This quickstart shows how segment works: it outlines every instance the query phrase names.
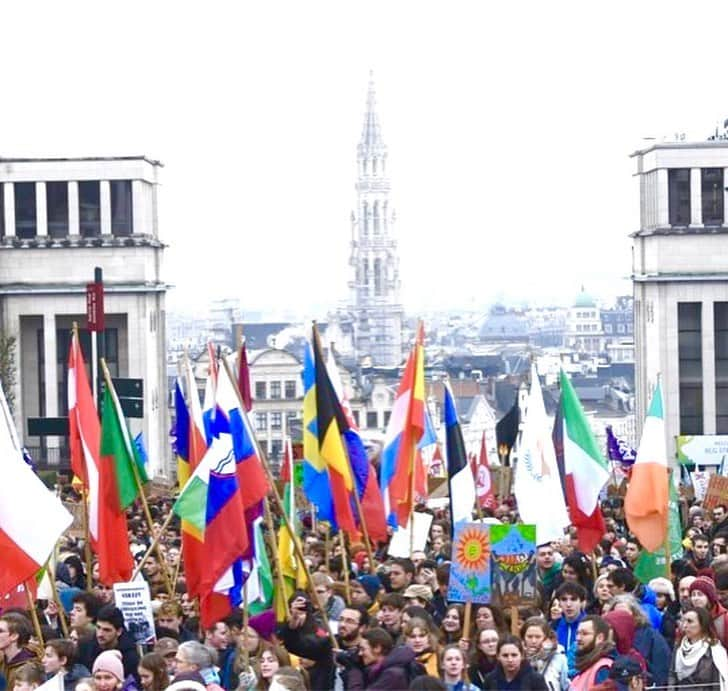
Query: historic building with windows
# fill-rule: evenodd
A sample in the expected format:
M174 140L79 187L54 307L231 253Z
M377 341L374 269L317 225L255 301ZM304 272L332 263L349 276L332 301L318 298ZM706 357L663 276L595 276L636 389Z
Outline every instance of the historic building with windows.
M403 310L400 299L399 257L394 228L396 217L390 198L391 186L387 171L388 150L383 140L377 111L374 84L370 79L362 134L357 150L358 179L356 184L357 208L352 214L351 227L352 236L350 262L354 275L349 284L351 295L349 311L353 317L354 342L357 359L369 356L374 366L398 366L402 361L402 332Z
M656 143L634 153L640 192L640 227L633 235L633 268L636 377L637 423L641 427L654 389L661 375L665 404L666 432L669 456L675 455L675 435L701 435L728 434L728 227L725 217L728 163L728 140Z
M152 474L168 478L171 460L166 400L165 345L165 284L162 277L163 244L160 239L157 214L157 193L161 163L141 156L92 158L0 158L0 326L5 335L17 338L16 358L15 417L21 439L41 465L62 466L68 462L67 438L29 436L26 419L33 417L63 417L67 412L67 364L70 332L74 321L79 323L81 342L87 364L91 358L90 337L86 329L86 286L94 280L95 267L102 268L105 288L105 357L113 377L143 379L144 419L130 421L134 435L142 431Z

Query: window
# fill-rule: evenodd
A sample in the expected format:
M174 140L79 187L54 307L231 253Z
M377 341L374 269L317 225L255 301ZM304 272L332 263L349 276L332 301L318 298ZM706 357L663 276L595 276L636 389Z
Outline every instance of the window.
M698 302L678 303L678 338L680 434L703 434L702 375L702 352L701 313L702 303Z
M68 188L68 182L46 182L46 201L47 215L48 235L52 238L62 238L68 235L69 229Z
M282 451L282 440L271 440L270 453L271 460L278 461L280 458Z
M352 413L354 421L357 427L360 427L360 411L358 410L353 410Z
M604 330L606 334L611 334L612 332L612 325L608 323L607 322L604 326Z
M35 237L37 233L36 198L35 183L31 182L25 182L23 183L15 183L14 189L15 193L15 206L16 236L23 239L27 239Z
M286 432L290 435L291 426L294 424L298 417L297 413L294 411L286 411Z
M281 399L281 381L272 381L270 384L270 399Z
M255 384L255 398L258 400L265 400L267 396L266 389L266 381L256 381Z
M375 200L373 207L373 231L375 235L379 234L380 230L379 213L379 202ZM376 158L375 161L376 164Z
M623 324L619 324L618 323L617 328L618 333L624 333L625 331L625 325Z
M711 226L719 226L723 224L724 218L724 209L723 168L706 168L701 170L702 212L702 221L704 225Z
M673 226L686 226L690 224L691 214L690 189L690 169L669 169L668 174L669 216L669 223Z
M378 428L378 416L376 411L371 411L366 413L367 428Z
M56 357L58 376L58 414L64 416L68 414L68 397L67 362L71 336L71 330L66 328L58 328L56 332ZM104 332L105 339L105 361L112 377L120 377L118 328L106 328ZM91 385L91 366L90 362L92 350L90 332L84 329L79 329L79 336L80 347L86 363L87 376ZM43 352L42 348L39 353Z
M385 411L384 414L384 426L386 427L389 423L389 422L391 415L391 411Z
M375 295L381 295L383 291L382 290L382 280L381 261L378 257L374 261L374 271L375 291Z
M267 431L267 413L255 413L255 423L256 431Z
M285 380L285 399L296 399L296 380Z
M716 434L728 434L728 302L714 302L714 326L715 360L716 412Z
M112 235L117 236L130 236L133 232L132 180L111 180L110 185L111 219L111 227Z
M271 420L271 429L273 430L280 431L282 428L282 412L271 412L270 416Z
M5 237L5 224L4 201L4 184L0 182L0 237Z
M100 186L98 181L83 181L78 183L79 209L79 217L80 233L82 237L96 237L101 234L100 219Z

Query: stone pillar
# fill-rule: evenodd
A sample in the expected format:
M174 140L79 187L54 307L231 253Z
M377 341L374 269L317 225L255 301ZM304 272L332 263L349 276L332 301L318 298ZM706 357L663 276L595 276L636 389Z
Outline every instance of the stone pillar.
M35 182L36 202L36 210L37 236L41 236L44 237L48 235L47 217L46 182Z
M669 210L668 173L667 169L661 168L657 170L657 227L665 227L669 226Z
M702 216L702 199L701 172L701 168L690 168L690 184L691 206L691 216L690 227L699 227L703 225Z
M727 218L728 210L728 187L726 186L728 183L728 168L724 168L723 171L724 198L723 215L723 227L728 226Z
M144 207L144 183L140 180L132 180L132 234L153 233L152 229L146 229L146 219Z
M705 298L702 302L701 318L702 370L703 392L703 435L715 435L716 429L715 347L714 312L713 301Z
M111 226L111 210L110 187L110 182L107 180L100 180L100 223L101 235L111 235L112 231Z
M68 206L69 236L78 236L80 233L79 210L79 190L77 181L68 181Z
M51 313L45 313L43 317L43 324L44 372L45 386L44 397L46 417L55 417L59 416L58 403L58 377L56 328L55 315ZM57 437L52 436L46 438L46 443L49 450L59 448L61 440ZM48 457L52 458L56 452L49 452Z
M5 237L13 237L16 235L15 228L15 216L14 193L14 184L11 182L5 182L3 186L4 202L4 210L5 232Z

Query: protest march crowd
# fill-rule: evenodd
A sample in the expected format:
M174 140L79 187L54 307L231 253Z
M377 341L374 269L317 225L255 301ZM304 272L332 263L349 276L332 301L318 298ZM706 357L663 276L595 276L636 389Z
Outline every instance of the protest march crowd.
M677 499L665 456L659 383L633 463L620 467L621 487L595 445L567 379L562 374L561 435L543 435L543 405L537 376L532 377L530 401L519 435L513 482L480 486L465 454L454 404L446 390L444 408L449 504L433 508L419 477L420 449L428 425L421 405L422 350L420 337L408 361L376 471L360 444L334 373L324 365L316 332L305 367L303 458L296 463L290 450L275 481L248 421L244 349L236 375L223 358L211 372L204 402L178 388L176 436L179 488L168 493L144 491L146 476L109 381L98 421L76 335L70 353L69 431L74 480L50 493L23 458L3 395L3 446L9 458L0 503L0 691L201 691L413 689L486 690L728 689L728 509L721 503L708 508L685 492ZM83 525L73 527L64 506L82 506ZM588 464L585 482L578 463ZM568 456L577 445L582 457Z

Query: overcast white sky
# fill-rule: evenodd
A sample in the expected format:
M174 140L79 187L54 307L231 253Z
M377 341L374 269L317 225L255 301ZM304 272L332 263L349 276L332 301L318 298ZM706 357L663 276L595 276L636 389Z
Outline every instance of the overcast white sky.
M647 1L606 3L564 2L265 1L261 2L24 2L5 3L0 11L0 56L3 106L0 110L0 155L147 155L164 162L160 215L173 308L214 297L239 296L247 309L291 307L305 313L347 298L350 213L355 203L355 154L361 129L369 69L374 70L383 136L389 148L389 165L400 247L403 303L410 314L431 306L484 308L496 297L568 302L582 284L598 297L629 290L631 233L638 225L638 196L630 155L647 135L660 138L680 132L703 139L728 115L726 32L728 3Z

